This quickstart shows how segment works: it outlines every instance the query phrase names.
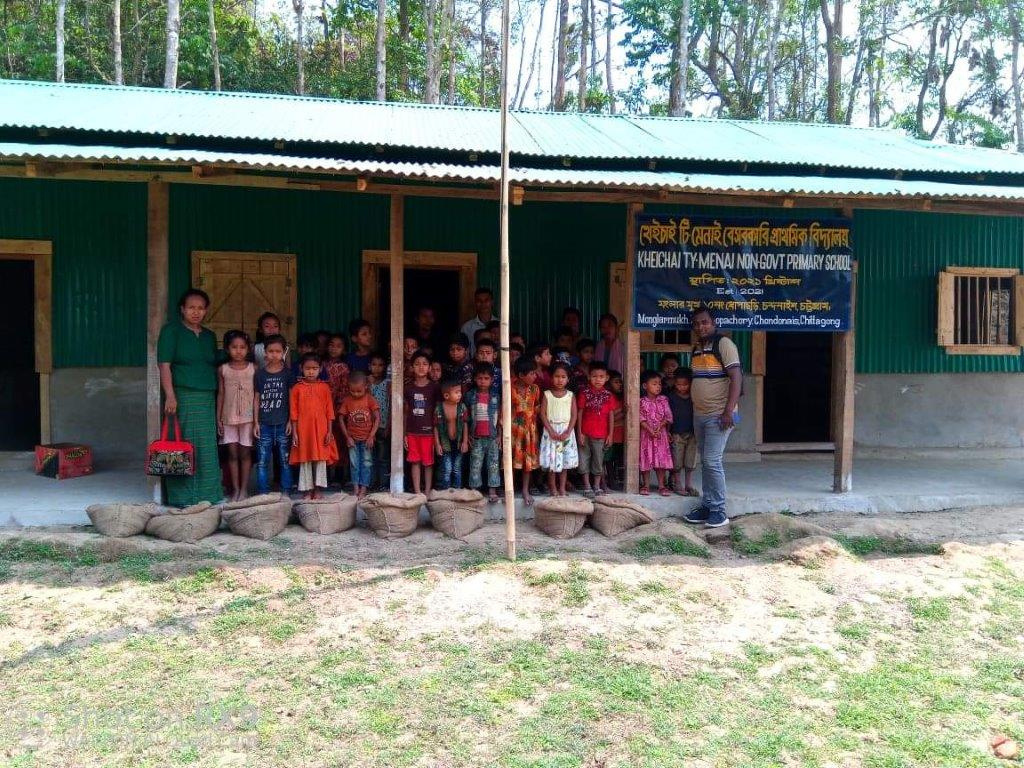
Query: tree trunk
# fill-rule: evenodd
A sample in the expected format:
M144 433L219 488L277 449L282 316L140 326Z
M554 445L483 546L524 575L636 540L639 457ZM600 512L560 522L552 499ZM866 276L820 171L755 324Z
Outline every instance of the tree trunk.
M510 94L509 101L510 109L515 107L519 100L523 86L523 79L526 50L526 45L525 32L527 16L523 9L521 4L519 10L518 21L512 24L513 29L518 24L520 31L519 59L515 84L515 88L510 90Z
M65 82L65 21L67 0L58 0L56 14L55 44L56 50L55 77L56 82L61 83Z
M222 90L221 69L215 15L214 0L208 0L208 20L214 83L214 89L218 91Z
M531 57L530 68L517 103L517 108L522 109L538 64L539 44L543 29L545 13L548 0L541 0L540 7L539 19L536 30ZM538 76L538 83L537 90L540 91L541 87Z
M112 52L114 72L114 81L116 85L124 85L121 22L121 0L112 0Z
M588 17L588 0L580 0L580 19L581 23L577 99L577 110L581 112L586 111L587 81L589 67L588 63L590 40L590 25Z
M179 52L180 6L180 0L167 0L166 35L166 50L163 88L176 89Z
M565 74L567 58L567 41L569 21L569 0L559 0L559 11L557 29L557 51L555 69L556 67L553 96L553 106L556 111L563 111L565 107Z
M376 49L376 101L386 101L386 32L387 0L377 0L377 16L375 45Z
M589 5L589 12L588 12L590 31L590 67L588 75L588 82L592 83L596 81L598 60L597 45L597 17L595 4L595 0L585 0Z
M766 82L767 120L776 120L776 110L778 100L776 86L775 69L777 65L777 50L780 31L783 6L782 0L770 0L769 4L770 22L770 35L767 48L765 69L766 73Z
M296 91L298 95L305 95L305 82L304 59L305 50L304 31L304 0L292 0L293 9L296 17L296 53L297 75L297 87Z
M486 106L487 102L486 74L487 66L487 58L486 54L487 42L487 20L489 9L489 4L488 0L481 0L480 7L480 21L479 34L480 56L479 100L480 106Z
M440 74L439 47L437 43L436 30L436 19L437 11L436 0L423 0L423 9L425 29L426 79L423 97L424 103L439 104Z
M447 102L450 106L455 104L456 88L456 78L457 50L455 42L455 26L456 24L454 0L446 0L447 34L448 65Z
M941 22L941 17L936 16L929 31L928 41L929 45L927 62L918 94L915 112L915 122L918 137L924 137L927 133L924 127L925 110L930 83L935 72L936 64L938 29Z
M678 117L685 116L687 87L688 83L689 49L689 30L690 0L681 0L672 48L672 77L670 82L669 109L670 116Z
M613 81L612 53L613 49L612 37L613 15L613 0L607 0L607 7L605 25L605 46L606 44L605 59L606 91L611 113L616 114L616 106L614 94Z
M1007 0L1006 4L1010 21L1011 39L1011 87L1013 98L1016 148L1018 152L1024 152L1024 104L1022 104L1022 74L1020 64L1020 49L1022 41L1022 26L1020 12L1014 0Z
M843 57L842 40L843 0L833 0L834 12L830 15L828 7L828 0L820 0L820 10L826 34L827 78L826 94L827 102L827 123L837 123L841 121L840 108L841 86L841 70Z

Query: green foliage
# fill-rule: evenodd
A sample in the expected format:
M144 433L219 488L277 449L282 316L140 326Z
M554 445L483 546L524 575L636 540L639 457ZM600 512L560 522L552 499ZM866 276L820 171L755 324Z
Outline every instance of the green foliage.
M693 543L682 537L646 536L624 545L621 551L638 559L644 559L659 555L678 555L691 557L710 558L709 549Z

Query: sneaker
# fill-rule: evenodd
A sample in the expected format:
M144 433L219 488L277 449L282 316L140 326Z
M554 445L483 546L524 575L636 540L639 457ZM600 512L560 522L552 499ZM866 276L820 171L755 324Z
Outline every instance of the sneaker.
M705 523L705 527L710 528L720 527L729 523L729 520L724 511L715 511L709 513Z
M695 508L683 517L684 522L692 524L698 524L705 523L708 521L710 513L708 509L702 505Z

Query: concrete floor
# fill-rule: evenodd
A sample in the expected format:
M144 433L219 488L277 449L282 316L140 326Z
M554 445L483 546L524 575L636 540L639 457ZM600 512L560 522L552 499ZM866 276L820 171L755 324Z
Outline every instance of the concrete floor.
M727 463L729 490L728 513L732 516L770 511L800 513L836 511L867 514L924 511L981 506L1024 505L1024 474L1021 461L962 457L882 459L865 457L854 462L853 493L832 494L832 455L802 458L769 457L757 463ZM152 497L150 482L138 468L101 470L91 476L60 481L37 476L21 466L0 465L0 527L89 524L84 510L89 504L107 501L149 501ZM655 495L636 499L659 516L684 514L696 501L676 496L666 499ZM517 518L530 519L532 512L517 501ZM502 518L502 505L494 505L491 517Z

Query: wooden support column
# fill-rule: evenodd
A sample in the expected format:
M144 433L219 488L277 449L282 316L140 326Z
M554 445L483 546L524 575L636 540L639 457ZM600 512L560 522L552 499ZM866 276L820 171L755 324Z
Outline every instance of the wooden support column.
M631 203L627 208L626 237L626 283L628 294L627 306L628 312L622 326L626 331L626 361L625 381L626 414L625 455L625 491L633 495L639 492L639 453L640 423L639 414L641 355L640 333L632 328L635 311L634 306L634 275L636 259L634 249L636 217L643 209L643 204Z
M855 335L857 265L854 261L852 272L850 315L850 331L833 334L832 347L832 400L831 429L834 446L834 478L833 489L836 494L852 491L852 479L854 435Z
M166 320L168 301L169 205L169 184L151 181L148 186L147 219L147 440L152 441L159 437L162 417L160 376L157 364L157 343L161 329ZM154 478L152 482L153 499L158 503L162 501L162 488L159 478Z
M391 451L390 492L395 493L404 492L404 362L403 347L404 325L404 196L395 193L391 197L390 210L389 246L390 312L391 406ZM363 290L376 290L376 286L363 285Z

